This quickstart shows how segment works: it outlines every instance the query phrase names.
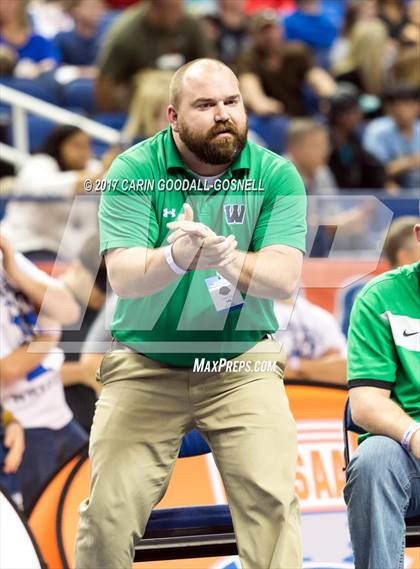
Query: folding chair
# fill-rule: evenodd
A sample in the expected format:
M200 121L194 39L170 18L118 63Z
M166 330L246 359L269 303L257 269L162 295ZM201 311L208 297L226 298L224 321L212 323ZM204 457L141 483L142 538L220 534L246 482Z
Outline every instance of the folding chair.
M361 427L354 422L351 413L349 398L346 402L344 414L343 425L344 453L346 471L350 460L350 450L349 437L348 435L349 431L359 434L363 434L366 432ZM420 516L405 518L406 526L406 547L420 547Z
M153 510L147 525L144 536L135 545L135 562L139 562L236 555L237 549L231 516L228 505L183 507ZM184 437L181 447L179 457L195 456L208 453L210 449L202 436L197 430L193 430Z

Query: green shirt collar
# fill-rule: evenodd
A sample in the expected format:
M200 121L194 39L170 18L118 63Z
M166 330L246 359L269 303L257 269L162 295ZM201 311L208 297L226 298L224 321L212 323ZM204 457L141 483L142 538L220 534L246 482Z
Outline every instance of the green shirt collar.
M166 157L166 168L168 172L172 169L182 169L190 174L191 172L183 162L175 143L173 139L172 130L170 126L168 126L166 135L164 138L164 145ZM231 172L231 173L243 170L250 170L250 152L249 143L248 140L241 153L234 162L228 169L225 175Z

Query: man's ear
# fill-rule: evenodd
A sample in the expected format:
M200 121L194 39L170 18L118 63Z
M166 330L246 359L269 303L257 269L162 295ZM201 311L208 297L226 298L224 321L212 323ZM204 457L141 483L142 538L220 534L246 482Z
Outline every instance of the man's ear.
M173 105L169 105L167 109L167 117L168 121L171 125L174 132L178 132L179 131L178 126L178 115L177 111Z
M416 224L414 227L414 233L418 243L420 243L420 224Z

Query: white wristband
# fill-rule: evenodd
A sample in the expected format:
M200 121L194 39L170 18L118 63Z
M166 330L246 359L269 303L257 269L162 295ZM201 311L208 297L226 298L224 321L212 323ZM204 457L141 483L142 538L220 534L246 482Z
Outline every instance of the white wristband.
M178 266L175 262L172 255L172 248L173 244L167 245L164 249L165 258L169 266L173 272L179 275L185 275L187 271Z
M401 440L401 445L405 450L409 451L409 450L411 439L415 433L416 432L420 429L420 423L415 423L406 429Z

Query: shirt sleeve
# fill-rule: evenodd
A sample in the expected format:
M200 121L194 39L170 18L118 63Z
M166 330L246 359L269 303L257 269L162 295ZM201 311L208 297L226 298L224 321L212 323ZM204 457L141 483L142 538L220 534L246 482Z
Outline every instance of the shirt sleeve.
M306 222L306 196L304 184L294 165L289 161L274 165L272 174L264 184L265 196L252 239L253 250L257 251L269 245L281 244L293 247L305 252Z
M388 151L383 135L374 123L366 128L363 139L363 144L364 150L371 154L383 164L385 165L392 160L392 156Z
M146 191L134 189L138 186L137 182L141 179L151 179L144 169L144 176L142 176L139 166L133 167L127 159L120 156L113 163L106 178L109 182L107 188L111 188L102 194L99 209L100 253L102 254L107 250L114 248L144 247L153 248L158 240L159 228L152 199L153 191Z
M351 313L348 341L348 374L349 388L363 386L372 386L391 390L396 380L397 366L397 356L390 326L373 289L368 289L367 293L363 292L357 297Z

